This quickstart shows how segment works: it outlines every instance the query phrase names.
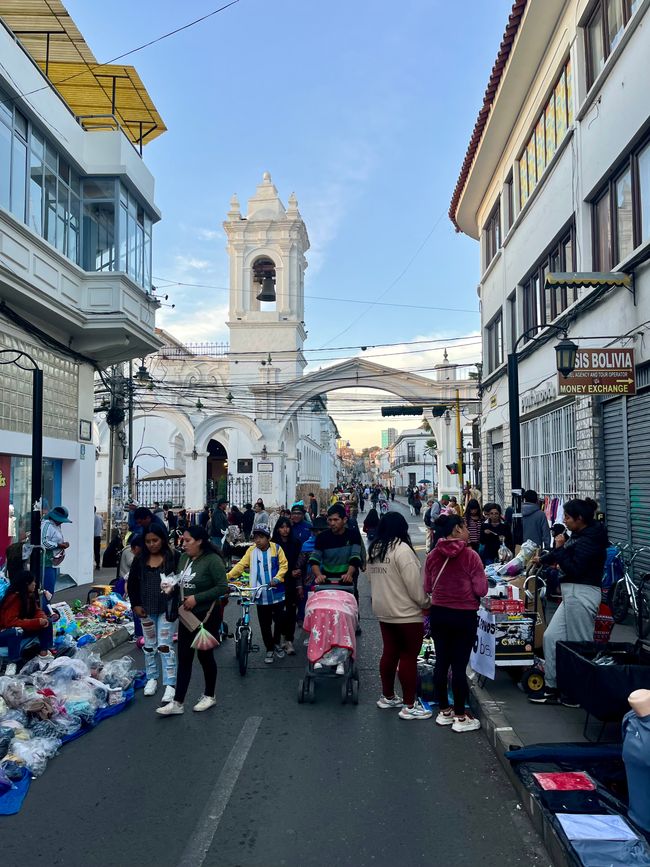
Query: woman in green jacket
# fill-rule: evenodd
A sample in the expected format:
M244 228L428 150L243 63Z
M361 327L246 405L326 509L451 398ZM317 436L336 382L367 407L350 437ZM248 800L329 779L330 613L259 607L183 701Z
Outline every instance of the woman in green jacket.
M220 598L227 595L228 587L224 562L211 543L207 532L202 526L191 526L184 531L182 539L184 552L179 563L183 596L182 607L192 612L201 622L207 617L205 628L214 636L218 636L222 615ZM179 618L177 650L178 663L175 695L173 701L156 710L160 715L182 714L184 710L184 701L190 681L195 650L191 646L195 633L184 626ZM217 667L212 650L196 650L205 678L205 692L195 705L194 710L199 712L207 710L216 704L215 694L217 675Z

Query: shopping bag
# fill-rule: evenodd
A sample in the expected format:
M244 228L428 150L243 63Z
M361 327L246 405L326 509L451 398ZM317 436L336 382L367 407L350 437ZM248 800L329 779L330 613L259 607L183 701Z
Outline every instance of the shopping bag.
M203 623L200 624L197 634L192 642L191 647L196 650L209 650L217 646L219 642L205 627Z

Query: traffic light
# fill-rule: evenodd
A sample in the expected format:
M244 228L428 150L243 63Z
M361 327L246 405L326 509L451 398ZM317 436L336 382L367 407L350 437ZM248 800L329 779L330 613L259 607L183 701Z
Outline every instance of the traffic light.
M451 475L458 475L458 464L459 463L456 462L448 464L447 463L446 467L448 471Z
M382 417L395 416L419 416L423 414L423 406L383 406L381 409L381 413Z

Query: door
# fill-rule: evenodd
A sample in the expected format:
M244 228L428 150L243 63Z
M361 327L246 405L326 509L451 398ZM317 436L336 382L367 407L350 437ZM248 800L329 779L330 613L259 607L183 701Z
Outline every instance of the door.
M505 508L505 494L504 471L503 448L503 443L499 444L494 444L492 448L494 479L494 501L499 504L502 508Z

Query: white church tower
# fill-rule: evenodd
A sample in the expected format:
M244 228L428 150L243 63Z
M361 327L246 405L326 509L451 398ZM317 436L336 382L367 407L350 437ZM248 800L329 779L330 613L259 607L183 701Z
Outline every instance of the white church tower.
M233 383L267 382L272 383L291 380L301 376L306 363L302 350L306 335L304 319L304 273L307 266L305 254L309 247L307 231L299 211L295 194L290 195L286 209L267 171L253 196L249 201L246 215L242 216L237 196L233 196L227 218L223 225L228 241L227 249L230 260L230 305L228 326L230 331L230 376Z

